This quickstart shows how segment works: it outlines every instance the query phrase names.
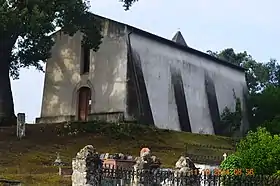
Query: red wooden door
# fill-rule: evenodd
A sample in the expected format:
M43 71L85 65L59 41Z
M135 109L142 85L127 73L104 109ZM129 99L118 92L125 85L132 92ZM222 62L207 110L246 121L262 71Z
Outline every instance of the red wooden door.
M81 87L79 91L78 104L78 120L83 121L87 121L88 116L90 109L90 105L89 105L91 98L91 93L90 89L86 87L82 87L82 89Z

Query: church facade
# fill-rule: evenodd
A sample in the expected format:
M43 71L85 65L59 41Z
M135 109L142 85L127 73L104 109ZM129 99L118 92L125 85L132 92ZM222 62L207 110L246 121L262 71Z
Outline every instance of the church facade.
M198 133L217 134L221 132L218 127L221 113L227 107L231 110L235 109L236 97L240 98L243 118L240 131L247 130L246 108L246 101L247 90L244 69L216 58L187 46L182 34L178 32L171 41L128 25L105 18L101 18L104 26L102 43L99 50L95 52L81 46L82 35L78 32L72 37L65 35L60 31L54 34L55 44L52 49L52 57L47 61L41 113L40 117L36 119L36 123L54 123L68 121L84 121L95 120L118 121L137 121L142 124L154 125L159 128Z

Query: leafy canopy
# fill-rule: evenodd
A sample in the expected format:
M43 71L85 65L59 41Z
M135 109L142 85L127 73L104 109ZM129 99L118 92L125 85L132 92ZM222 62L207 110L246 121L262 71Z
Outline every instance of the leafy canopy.
M101 27L100 23L89 11L89 1L79 0L0 0L0 41L3 47L1 49L7 60L5 62L9 63L11 75L15 78L17 78L19 74L19 68L33 66L39 70L43 70L40 62L45 61L50 57L50 50L54 43L50 34L60 27L66 34L73 35L79 30L84 33L82 43L94 50L97 50L99 45L101 42L101 36L100 31ZM121 0L126 10L137 0Z
M275 59L270 59L270 61L265 63L259 62L258 62L252 58L252 56L245 51L244 52L236 53L232 48L228 48L219 52L207 51L207 53L213 56L226 61L233 64L244 67L246 70L246 79L248 88L250 93L253 94L261 91L269 85L278 86L280 85L280 66Z

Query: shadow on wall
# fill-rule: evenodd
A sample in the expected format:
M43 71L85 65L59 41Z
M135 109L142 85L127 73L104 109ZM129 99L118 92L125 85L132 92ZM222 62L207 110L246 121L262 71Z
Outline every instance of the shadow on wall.
M67 46L75 46L70 42L73 40L69 40L64 36L57 36L57 39L65 39L65 43L60 41L55 47L55 51L52 55L50 62L46 64L47 66L46 74L44 97L45 100L43 104L47 105L46 109L48 110L45 113L49 116L70 115L69 110L71 107L71 101L68 100L72 91L68 89L73 87L72 82L73 79L78 80L79 74L75 73L75 65L72 61L77 61L77 55L72 48Z
M128 52L127 56L128 60L127 67L127 80L128 78L127 87L127 98L128 114L139 122L143 124L152 125L154 126L154 121L152 112L150 102L147 91L147 87L145 81L142 68L140 55L135 51L133 50L129 41L127 45L128 45Z
M187 132L192 132L191 127L187 105L186 99L183 82L182 76L180 71L173 67L170 67L171 77L171 83L173 84L174 90L175 101L176 103L178 116L181 130Z
M47 104L47 111L43 111L49 116L70 115L76 115L76 105L78 97L78 93L73 93L73 91L78 91L80 87L85 86L95 90L91 90L92 94L92 105L91 112L105 112L120 111L120 105L123 101L123 93L121 84L124 83L124 78L120 78L118 83L118 76L121 76L123 66L122 62L123 60L120 53L121 49L121 44L117 42L107 41L101 45L100 50L91 57L94 62L90 66L90 72L86 79L85 83L80 83L83 79L80 75L80 61L79 52L82 48L77 40L80 36L75 35L71 39L66 36L57 36L57 37L65 40L60 42L56 45L55 52L60 52L52 56L58 59L52 59L51 64L46 64L49 65L46 73L51 73L46 76L45 85L47 89L47 92L44 91L44 103ZM93 88L88 85L88 79L92 84ZM97 106L94 104L98 102Z
M215 86L213 81L211 77L205 71L205 87L208 103L208 105L212 122L213 128L214 128L214 132L216 135L220 135L223 133L223 129L221 129L220 122L220 116L218 104L216 92Z
M124 112L125 104L125 95L126 73L126 52L125 43L123 38L110 38L109 36L104 39L100 49L93 57L92 62L94 59L94 64L91 65L92 73L89 77L93 80L93 85L97 95L93 95L93 99L95 97L93 105L96 101L101 102L92 109L96 112Z

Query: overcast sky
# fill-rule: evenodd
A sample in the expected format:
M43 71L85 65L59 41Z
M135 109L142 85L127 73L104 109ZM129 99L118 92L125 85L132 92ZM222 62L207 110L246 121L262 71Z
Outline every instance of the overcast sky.
M91 0L91 11L99 15L128 24L163 37L171 39L176 31L180 30L189 46L204 52L208 50L219 51L225 48L234 48L237 52L246 51L253 56L256 60L266 62L271 58L280 59L280 49L279 45L280 41L280 11L278 11L280 6L280 1L276 0L269 0L265 1L257 0L178 0L140 0L132 7L130 11L124 11L121 3L117 0ZM40 116L44 78L44 74L32 69L22 69L19 80L12 81L12 87L15 105L15 113L24 112L27 116L27 122L33 123L36 117Z

